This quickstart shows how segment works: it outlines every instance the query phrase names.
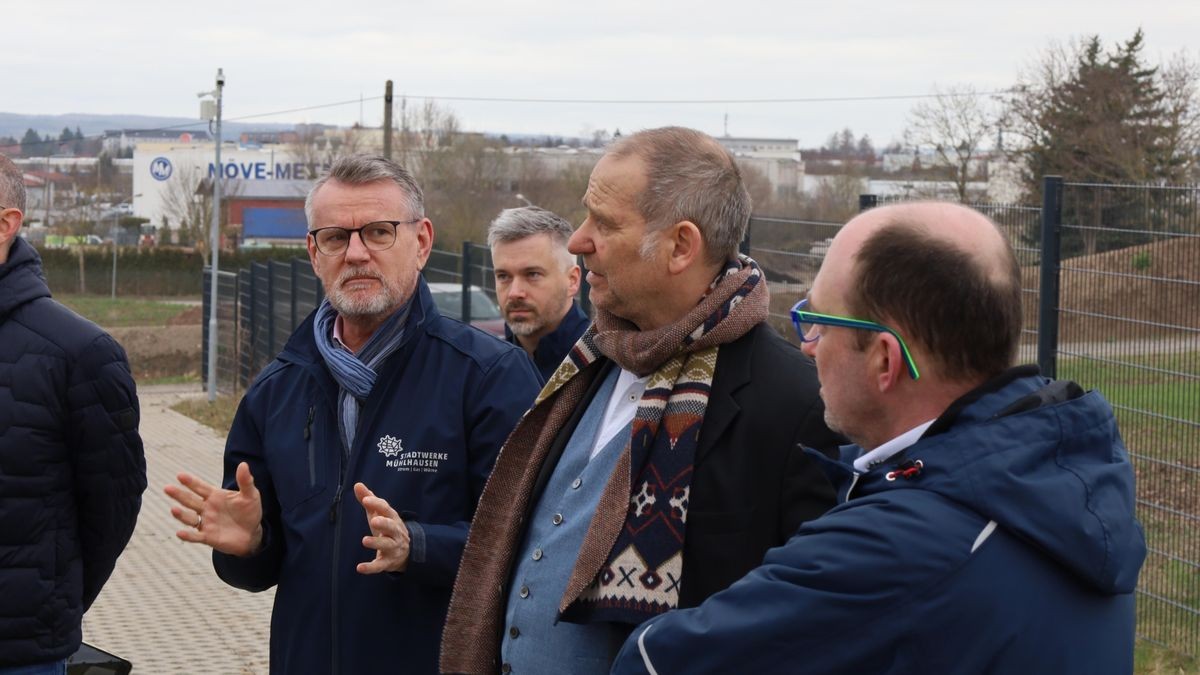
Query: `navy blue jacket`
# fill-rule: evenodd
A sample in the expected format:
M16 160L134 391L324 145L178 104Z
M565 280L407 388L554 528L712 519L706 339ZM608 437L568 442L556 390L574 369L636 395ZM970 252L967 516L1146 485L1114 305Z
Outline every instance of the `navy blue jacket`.
M138 433L139 411L135 388L123 349L101 329L51 299L35 249L19 236L12 243L8 260L0 266L0 667L48 662L70 656L81 643L81 618L96 598L133 532L146 481L143 447Z
M421 280L401 346L384 363L374 389L363 405L353 447L347 453L340 438L336 413L338 387L315 346L312 315L296 330L277 359L260 374L243 399L229 435L225 453L225 488L236 489L235 468L246 460L264 501L264 549L251 557L237 557L213 552L218 576L233 586L257 592L278 585L271 624L271 672L310 673L434 672L441 631L469 523L500 446L539 391L538 378L525 354L502 341L438 313L425 283ZM405 573L359 575L354 566L374 559L374 552L361 546L369 532L366 517L351 488L360 481L391 504L411 526L414 550Z
M1134 517L1134 477L1109 404L1096 392L1085 393L1071 383L1050 383L1030 368L1015 369L963 398L901 455L857 476L849 464L828 462L844 478L839 506L805 525L786 545L769 551L762 566L695 609L670 612L636 628L619 655L613 673L738 672L834 673L1129 673L1133 668L1134 590L1146 549L1143 534ZM891 472L922 463L907 479ZM861 449L847 445L843 461L852 461Z
M531 358L543 381L548 381L558 367L590 324L591 320L579 307L577 303L572 302L571 306L554 331L542 337L539 341ZM521 346L506 322L505 327L506 340L515 345Z

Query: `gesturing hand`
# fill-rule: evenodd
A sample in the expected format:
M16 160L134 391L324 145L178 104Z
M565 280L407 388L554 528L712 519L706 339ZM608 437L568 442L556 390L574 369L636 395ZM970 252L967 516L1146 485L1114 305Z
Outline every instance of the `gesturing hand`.
M227 490L210 484L188 473L177 474L180 485L167 485L163 491L180 505L171 507L171 515L189 529L178 530L176 536L184 541L206 544L221 552L244 557L257 551L263 541L261 497L247 463L241 462L236 469L237 490Z
M363 537L363 546L376 552L374 561L357 564L356 571L361 574L371 574L402 571L406 568L410 552L410 539L408 530L398 513L383 499L375 495L362 482L354 484L354 494L365 510L372 535Z

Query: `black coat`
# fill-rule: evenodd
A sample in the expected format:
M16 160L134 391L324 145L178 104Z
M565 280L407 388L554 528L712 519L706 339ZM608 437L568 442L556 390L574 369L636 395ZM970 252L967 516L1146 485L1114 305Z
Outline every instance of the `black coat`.
M734 342L720 346L711 392L699 436L689 500L688 519L684 545L680 607L692 607L725 588L759 565L768 549L784 544L804 522L819 516L835 504L835 492L824 472L801 449L801 445L818 448L833 458L842 439L826 427L815 367L811 360L764 322ZM541 469L529 506L535 505L567 443L608 370L616 365L609 362L594 380L591 390L559 433Z
M51 299L36 251L22 239L16 238L7 261L0 265L0 590L0 667L49 662L70 656L81 643L81 617L96 598L133 531L146 479L142 442L137 432L139 413L134 384L122 348L102 330Z

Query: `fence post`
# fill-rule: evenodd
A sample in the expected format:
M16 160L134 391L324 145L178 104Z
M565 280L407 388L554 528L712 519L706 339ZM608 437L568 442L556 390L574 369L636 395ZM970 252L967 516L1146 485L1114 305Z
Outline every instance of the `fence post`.
M463 323L469 324L471 320L471 298L470 289L471 283L470 279L471 275L472 258L472 244L468 241L464 241L462 245L462 291L461 298L462 310L461 319Z
M1059 277L1060 271L1063 179L1059 176L1045 176L1043 180L1043 192L1040 278L1038 322L1038 364L1044 377L1056 378L1056 363L1058 336Z
M298 275L297 270L299 259L293 258L290 264L290 291L289 295L290 301L290 320L289 333L294 331L298 325L297 306L298 284Z
M202 320L202 358L201 369L205 390L209 388L209 372L208 365L209 357L210 323L206 320ZM212 273L212 266L204 266L202 274L202 316L206 317L210 316L210 304L212 300L210 277Z
M266 313L267 323L267 353L266 358L272 358L275 341L275 318L274 303L275 293L274 270L275 260L269 260L267 266L266 280L267 282L267 309Z
M254 297L253 288L254 278L251 269L242 268L238 273L239 313L239 328L238 332L239 348L239 382L243 390L249 386L252 367L254 348Z
M859 209L860 213L867 210L874 208L878 205L878 196L873 194L859 194Z

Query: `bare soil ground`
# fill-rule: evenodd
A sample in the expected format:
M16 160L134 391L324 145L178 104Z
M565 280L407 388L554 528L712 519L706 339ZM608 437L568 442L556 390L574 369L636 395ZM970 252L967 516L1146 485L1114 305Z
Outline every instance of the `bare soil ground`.
M1122 341L1150 338L1183 337L1200 329L1200 238L1179 238L1063 260L1060 281L1060 342ZM1023 270L1024 288L1038 288L1038 268L1026 266ZM1026 303L1025 323L1029 328L1037 325L1035 303Z
M199 376L201 367L202 327L200 322L190 324L148 327L127 327L106 329L126 350L135 380L142 381L163 377L192 375Z

